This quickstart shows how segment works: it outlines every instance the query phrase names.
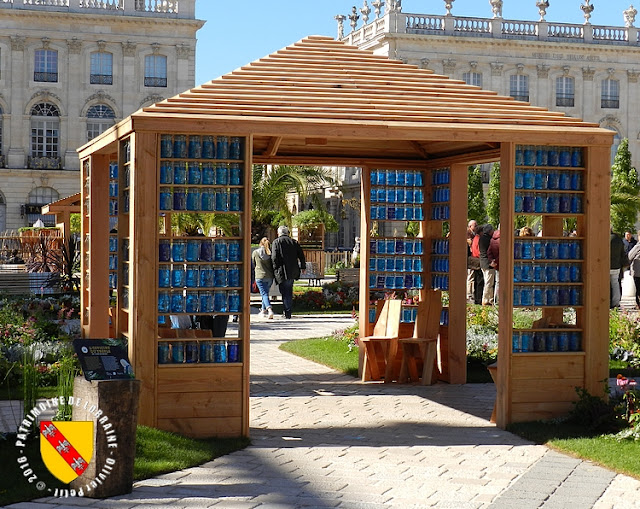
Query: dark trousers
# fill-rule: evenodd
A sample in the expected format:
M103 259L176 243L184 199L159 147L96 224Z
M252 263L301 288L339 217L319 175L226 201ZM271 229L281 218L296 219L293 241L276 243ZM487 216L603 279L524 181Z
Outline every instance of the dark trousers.
M640 309L640 277L634 277L635 289L636 287L635 296L636 304Z
M291 318L292 308L293 295L293 291L294 279L288 279L279 284L279 289L282 296L285 317Z
M482 297L484 289L484 279L483 274L481 269L476 269L478 270L474 270L474 303L479 305L482 304Z

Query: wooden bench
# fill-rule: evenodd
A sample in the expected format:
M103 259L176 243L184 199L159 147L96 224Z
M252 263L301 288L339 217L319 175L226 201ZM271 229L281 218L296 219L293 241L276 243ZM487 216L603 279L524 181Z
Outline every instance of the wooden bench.
M358 285L360 281L360 268L352 268L350 269L340 269L336 270L336 280L344 283Z
M306 262L306 266L305 270L301 272L300 279L308 279L308 286L320 286L323 275L320 274L320 270L318 264L314 262Z

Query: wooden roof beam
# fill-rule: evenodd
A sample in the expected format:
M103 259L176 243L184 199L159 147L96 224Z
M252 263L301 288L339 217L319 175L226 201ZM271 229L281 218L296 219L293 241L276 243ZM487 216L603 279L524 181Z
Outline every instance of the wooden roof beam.
M271 137L267 147L263 153L263 156L267 157L271 157L275 156L278 150L283 138L281 137Z
M413 141L410 141L411 146L415 149L415 151L422 155L425 159L429 159L432 157L424 148L419 142L415 141L411 140Z

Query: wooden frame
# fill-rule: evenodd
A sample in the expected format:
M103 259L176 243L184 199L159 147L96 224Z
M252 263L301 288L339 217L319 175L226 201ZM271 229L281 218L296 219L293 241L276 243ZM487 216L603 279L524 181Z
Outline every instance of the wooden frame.
M156 364L157 330L157 243L158 193L147 192L157 188L160 134L221 135L245 137L244 182L249 184L251 164L349 165L362 167L361 261L360 288L369 288L369 172L373 169L415 169L427 176L437 169L446 169L450 175L449 190L449 324L440 331L440 377L452 383L465 383L465 336L466 212L467 165L499 160L501 164L501 266L497 422L502 427L515 420L560 414L566 411L566 398L555 406L557 382L544 382L546 400L531 399L532 392L522 391L513 373L522 370L522 362L531 373L541 368L572 373L573 382L594 392L606 375L608 306L602 288L607 288L607 245L609 193L609 152L614 133L588 123L489 92L401 62L386 59L326 37L311 37L211 82L133 114L78 150L83 164L83 326L85 337L102 337L109 333L107 194L109 162L117 159L123 166L127 140L132 159L130 211L118 233L118 241L129 239L129 305L117 307L113 317L113 335L127 337L136 375L143 380L146 397L140 412L140 422L197 436L212 435L249 435L249 277L250 186L245 184L243 227L242 363L213 370L210 366L166 367ZM514 217L515 146L523 144L582 146L585 160L584 212L579 222L584 240L583 302L589 313L581 313L584 352L579 355L544 355L511 354L513 287L513 258L514 238L510 226ZM423 281L431 283L431 240L442 235L442 218L430 219L426 202L419 232L425 252L421 255ZM360 291L360 323L363 334L368 330L369 292ZM558 217L545 219L544 228L558 231ZM198 425L197 420L205 415L219 424ZM197 396L181 399L179 386ZM425 197L431 193L430 185L424 186ZM574 362L577 356L585 361L579 366ZM410 337L412 324L404 324Z

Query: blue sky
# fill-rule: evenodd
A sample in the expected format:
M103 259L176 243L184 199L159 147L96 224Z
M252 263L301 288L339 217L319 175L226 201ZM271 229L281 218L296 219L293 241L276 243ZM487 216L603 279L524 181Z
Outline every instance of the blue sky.
M196 84L200 84L215 78L291 44L308 35L327 35L335 38L337 33L336 14L350 14L352 6L362 7L362 0L196 0L196 17L207 22L199 32L196 57ZM622 11L629 7L630 0L591 0L595 8L591 20L593 25L624 26ZM547 21L583 23L584 19L578 0L550 0L550 6L547 12ZM531 20L539 19L536 0L504 0L503 15L504 19ZM462 16L492 17L489 0L454 0L452 14ZM419 14L445 14L444 0L403 0L403 12ZM348 19L345 24L345 34L349 33ZM640 14L635 25L640 26Z

